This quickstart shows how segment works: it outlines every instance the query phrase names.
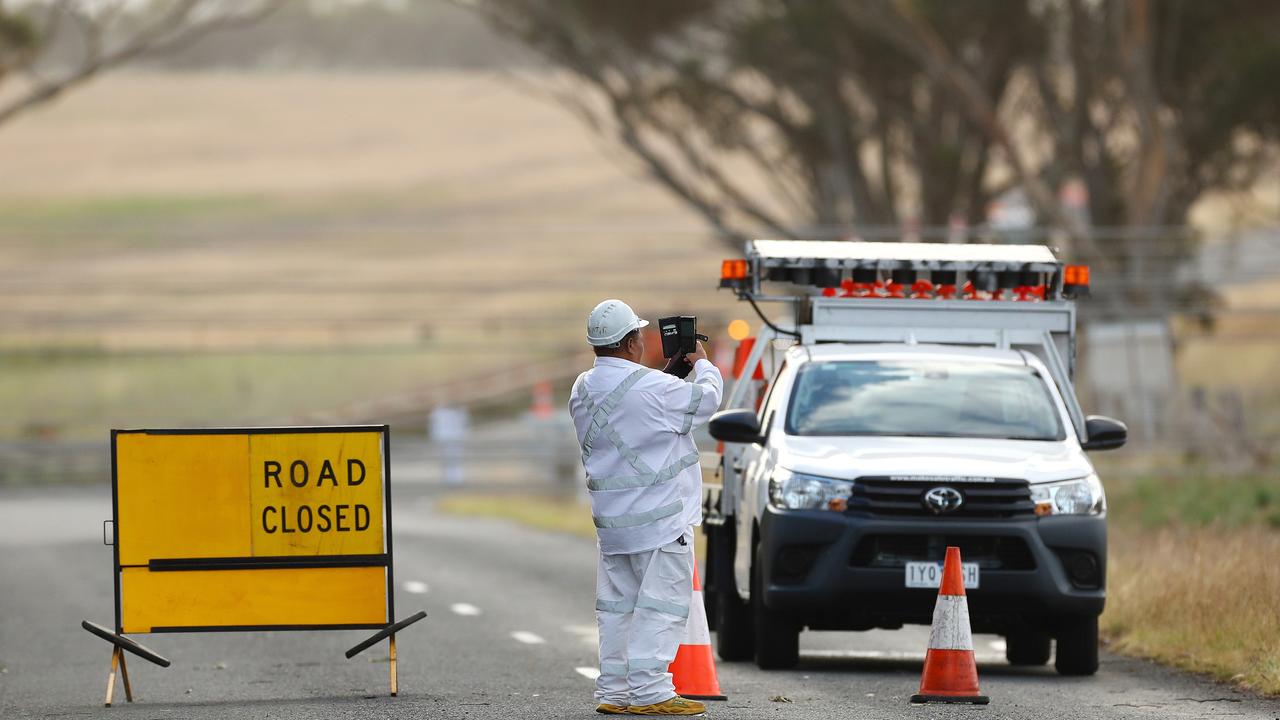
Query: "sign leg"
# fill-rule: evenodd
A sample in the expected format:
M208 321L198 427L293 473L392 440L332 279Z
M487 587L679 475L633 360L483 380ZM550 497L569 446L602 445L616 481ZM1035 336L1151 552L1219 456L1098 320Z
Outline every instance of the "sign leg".
M126 661L126 657L122 648L119 652L119 665L127 701L129 703L133 702L131 687Z
M114 693L117 668L122 651L119 647L114 647L112 652L109 676L104 703L104 707L111 707Z
M396 639L393 633L389 638L390 680L390 693L393 697L397 696L398 692L397 663L396 648Z

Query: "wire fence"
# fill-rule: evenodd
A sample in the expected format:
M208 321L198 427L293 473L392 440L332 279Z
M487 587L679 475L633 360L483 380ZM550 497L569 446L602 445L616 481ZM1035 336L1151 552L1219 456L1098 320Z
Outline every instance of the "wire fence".
M446 401L476 408L499 406L498 415L524 412L532 385L549 380L563 394L571 377L590 364L581 352L579 326L591 297L641 297L657 308L680 302L720 331L731 317L749 317L727 293L714 293L717 259L733 254L695 225L361 222L326 224L288 223L230 241L225 229L178 228L164 238L175 246L172 267L163 259L134 264L113 261L115 248L138 243L136 224L106 225L94 239L107 248L85 252L108 261L84 265L74 243L85 238L40 227L0 229L0 248L29 248L33 238L49 244L48 258L67 257L67 268L51 262L0 267L0 358L9 381L0 377L0 397L10 408L9 430L0 431L0 480L101 477L104 445L62 428L59 406L85 407L100 414L104 428L117 409L137 400L153 365L138 369L124 392L118 372L104 373L99 386L44 399L63 375L42 384L28 380L55 368L88 376L123 357L150 357L162 361L223 355L278 358L227 385L251 400L270 395L322 355L382 374L401 357L441 358L447 364L390 390L365 393L354 386L347 399L299 404L288 396L263 400L239 419L247 422L379 420L390 417L417 434L429 409ZM1136 439L1198 453L1267 459L1266 449L1280 434L1280 385L1247 367L1280 361L1280 287L1270 281L1280 279L1280 229L1264 229L1211 240L1197 239L1185 228L1095 229L1093 244L1124 246L1119 275L1093 274L1098 290L1165 297L1164 335L1140 340L1122 332L1098 358L1082 358L1081 395L1134 424ZM958 235L954 228L816 227L800 233L818 239L1065 242L1060 234L1038 229L1013 233L980 228ZM493 477L538 450L538 444L513 441L508 446L465 449L466 462ZM450 269L470 243L501 236L513 237L508 254ZM267 263L258 251L297 241L305 270L279 273L280 251ZM1097 382L1110 368L1136 364L1141 381ZM377 245L346 247L345 240L374 236L390 239L394 251L383 259ZM1178 314L1212 316L1216 328L1187 330ZM575 265L567 251L599 245L611 248ZM1168 373L1153 372L1152 344L1167 353ZM627 259L598 274L591 268L612 252ZM470 371L477 359L509 356L484 372ZM648 256L647 239L664 235L676 239ZM210 386L205 393L224 393L222 376L190 382ZM1204 370L1215 348L1223 351L1216 378ZM158 410L150 418L157 423L190 421ZM1197 377L1183 375L1188 357L1199 354ZM1125 317L1091 317L1090 301L1084 300L1081 317L1115 322ZM337 375L314 381L339 386L352 380ZM1209 292L1181 293L1194 285Z

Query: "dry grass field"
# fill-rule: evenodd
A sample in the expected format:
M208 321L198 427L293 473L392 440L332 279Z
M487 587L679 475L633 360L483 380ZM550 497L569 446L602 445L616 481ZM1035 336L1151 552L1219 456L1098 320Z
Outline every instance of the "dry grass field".
M698 312L712 331L745 311L714 288L717 260L727 252L691 213L642 176L624 155L594 137L552 102L494 75L472 72L394 74L123 74L108 76L0 130L0 347L5 367L0 379L0 438L26 434L97 435L110 424L260 422L325 409L532 357L546 358L578 344L582 314L603 295L622 295L649 316L669 311ZM1280 384L1270 372L1280 341L1237 335L1233 366L1223 374L1214 337L1190 339L1183 347L1183 378L1209 384L1262 383L1260 397L1280 399Z
M440 73L401 75L120 75L109 77L0 131L0 299L0 347L7 365L0 379L0 436L36 433L96 435L112 424L261 422L378 396L577 347L584 313L603 296L620 295L651 316L667 311L699 312L715 326L736 311L727 294L712 293L724 248L691 216L547 101L488 74Z
M1271 695L1280 695L1280 617L1275 608L1280 593L1280 533L1261 525L1234 529L1171 527L1154 530L1130 524L1113 525L1108 607L1101 626L1113 650L1153 659Z
M1101 627L1113 650L1151 658L1272 695L1280 695L1280 619L1275 600L1280 596L1280 510L1280 466L1234 473L1215 466L1168 462L1153 470L1124 472L1119 464L1098 468L1107 483L1110 527L1108 601Z

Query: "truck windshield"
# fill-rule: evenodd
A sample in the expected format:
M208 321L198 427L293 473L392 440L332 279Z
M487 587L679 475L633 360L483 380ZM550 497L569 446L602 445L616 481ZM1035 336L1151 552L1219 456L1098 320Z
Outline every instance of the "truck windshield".
M1037 440L1061 440L1064 436L1060 416L1044 381L1030 367L978 362L930 361L831 361L806 363L799 370L786 421L786 432L795 435L855 435L968 437Z

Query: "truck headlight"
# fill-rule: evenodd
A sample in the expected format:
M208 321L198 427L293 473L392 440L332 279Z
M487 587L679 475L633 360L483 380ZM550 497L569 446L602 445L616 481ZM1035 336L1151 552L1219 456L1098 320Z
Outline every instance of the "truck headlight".
M850 482L797 473L778 467L769 483L769 501L772 506L780 509L845 511L853 486Z
M1106 511L1105 495L1099 477L1094 473L1084 478L1073 480L1032 485L1031 494L1037 516L1058 515L1098 515Z

